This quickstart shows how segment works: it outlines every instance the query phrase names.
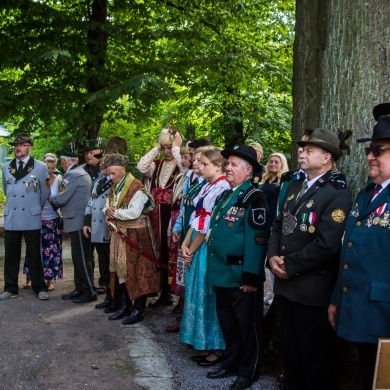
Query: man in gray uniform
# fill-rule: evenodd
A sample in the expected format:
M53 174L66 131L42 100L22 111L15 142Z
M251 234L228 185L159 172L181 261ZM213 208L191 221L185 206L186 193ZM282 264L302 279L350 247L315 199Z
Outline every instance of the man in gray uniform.
M74 276L75 290L61 297L65 300L73 300L74 303L83 303L97 301L96 293L93 287L93 280L92 267L90 255L90 241L83 234L84 219L85 209L90 198L92 182L90 177L86 171L78 164L77 152L73 144L64 146L57 154L60 156L61 165L65 173L59 190L59 194L49 200L53 207L62 209L64 225L63 231L70 234L72 259L74 267Z
M102 211L106 204L106 199L112 185L111 179L107 176L105 167L101 158L99 163L101 172L103 176L94 183L91 196L85 211L83 233L86 238L90 238L91 242L95 247L98 254L99 268L100 275L99 282L99 286L105 286L106 295L105 300L101 303L96 305L95 308L100 309L106 309L112 302L112 300L109 286L110 280L109 262L110 256L110 245L108 228L105 215Z
M4 269L4 278L5 284L4 291L0 296L0 300L4 300L18 296L18 277L20 264L22 237L24 236L31 275L32 289L41 300L48 300L47 287L43 274L41 251L41 231L42 223L41 216L43 207L50 194L49 176L46 165L30 156L33 141L28 134L21 133L16 135L14 141L9 143L14 147L15 158L9 162L5 163L2 168L2 178L3 190L6 197L6 203L4 211L4 240L5 246Z

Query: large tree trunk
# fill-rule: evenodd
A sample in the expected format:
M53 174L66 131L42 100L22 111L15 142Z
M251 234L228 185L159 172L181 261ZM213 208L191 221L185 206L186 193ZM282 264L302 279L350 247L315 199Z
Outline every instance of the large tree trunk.
M366 181L367 171L363 149L364 145L357 144L356 139L371 134L374 123L372 112L373 107L380 102L389 101L389 81L390 68L388 59L390 44L390 0L357 1L337 0L296 0L296 34L294 50L293 109L293 154L296 158L295 143L306 128L322 127L333 131L350 129L354 132L351 147L351 155L342 159L339 165L340 170L347 176L353 197Z
M322 127L335 132L348 129L353 131L350 156L341 158L339 170L346 175L353 199L367 180L367 166L362 145L355 140L371 134L374 123L372 108L379 103L389 101L389 83L390 65L388 59L390 44L390 0L357 1L337 0L296 0L296 33L294 49L293 108L293 155L296 161L296 143L306 128ZM355 384L358 374L355 354L349 345L338 340L338 368L339 388Z
M108 0L93 0L89 18L89 27L87 35L87 49L88 47L87 68L88 79L86 85L88 94L92 94L102 90L106 86L105 79L105 63L107 51L107 34L105 30L106 26ZM97 138L103 119L105 111L105 103L101 103L99 99L95 99L92 103L87 103L84 108L84 115L85 119L84 124L85 133L88 139L93 139Z

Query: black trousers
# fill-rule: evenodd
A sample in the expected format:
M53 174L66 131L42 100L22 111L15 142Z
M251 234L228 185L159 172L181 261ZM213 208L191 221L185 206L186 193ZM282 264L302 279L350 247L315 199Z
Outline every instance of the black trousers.
M355 343L359 358L359 365L361 377L362 386L362 390L371 390L373 386L373 381L374 377L376 360L377 352L378 345L373 343Z
M90 255L90 239L85 237L81 230L69 232L71 240L71 250L72 260L74 268L74 278L75 290L81 291L85 294L90 295L95 295L96 293L93 288L93 282L92 263Z
M98 282L100 286L109 287L110 277L109 265L110 259L110 244L108 243L95 243L93 244L95 247L97 252L100 277Z
M4 263L4 278L5 284L4 291L7 291L13 294L18 294L18 277L20 265L22 240L24 236L26 247L26 255L29 259L29 267L31 278L31 286L33 291L37 294L42 291L47 291L47 286L44 278L42 262L41 247L41 229L36 230L16 231L5 230L4 235L5 254Z
M245 293L238 288L225 288L215 286L217 315L226 344L225 357L221 367L230 371L237 371L238 376L244 377L248 379L256 379L259 373L262 344L263 312L263 286L253 293Z
M278 316L280 335L280 341L287 382L289 390L329 390L335 388L334 371L332 364L333 358L333 348L334 332L328 321L327 312L327 307L317 307L309 306L293 302L282 296L278 297Z

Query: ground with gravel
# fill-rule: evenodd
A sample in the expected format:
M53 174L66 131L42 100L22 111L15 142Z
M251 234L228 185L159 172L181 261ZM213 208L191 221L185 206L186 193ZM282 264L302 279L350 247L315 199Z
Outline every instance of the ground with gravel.
M64 256L65 272L64 279L57 281L48 301L40 301L31 290L20 289L19 296L6 301L0 301L1 320L0 325L0 386L4 389L43 389L47 390L116 389L123 388L135 390L149 388L137 384L134 379L138 373L129 355L132 327L120 327L120 321L109 321L103 311L94 309L94 303L78 305L61 299L61 295L73 289L73 270L70 258L69 242L65 239L64 248ZM172 389L226 389L234 378L213 381L206 379L205 375L210 369L200 367L191 361L189 357L195 353L189 347L178 342L178 334L169 334L164 331L164 326L174 321L175 317L171 312L172 307L162 307L155 309L147 309L146 318L142 325L150 329L155 339L164 352L164 356L171 370L173 377ZM271 390L278 388L278 382L272 376L262 376L251 388ZM3 243L1 238L0 247L0 289L3 289ZM20 287L24 281L24 275L20 272Z

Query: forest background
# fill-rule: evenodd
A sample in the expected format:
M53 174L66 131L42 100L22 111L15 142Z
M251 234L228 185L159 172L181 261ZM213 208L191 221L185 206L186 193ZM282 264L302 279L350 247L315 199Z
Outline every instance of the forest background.
M124 0L69 0L9 1L2 1L0 61L0 123L12 132L28 132L35 138L34 156L39 158L49 151L54 152L71 138L76 139L81 146L86 139L103 138L119 135L128 140L130 147L129 156L131 161L136 161L155 144L162 127L174 126L188 139L207 137L216 145L223 147L250 140L260 142L264 147L266 155L275 151L290 154L292 113L292 58L295 2L290 0L281 1L249 0L242 1L218 0L183 1L147 0L128 1Z

